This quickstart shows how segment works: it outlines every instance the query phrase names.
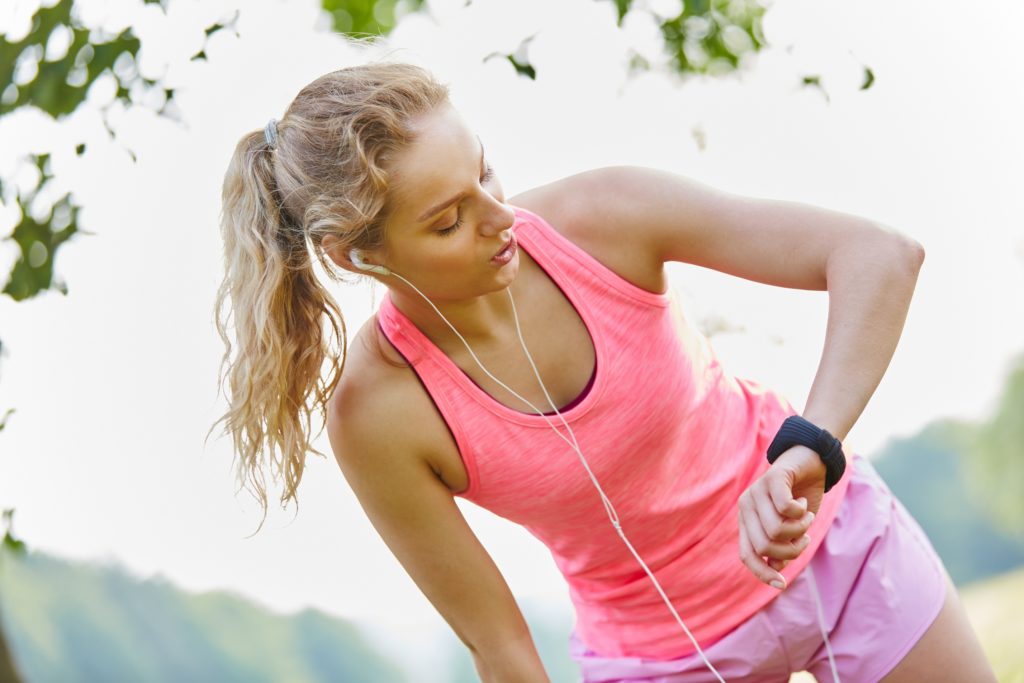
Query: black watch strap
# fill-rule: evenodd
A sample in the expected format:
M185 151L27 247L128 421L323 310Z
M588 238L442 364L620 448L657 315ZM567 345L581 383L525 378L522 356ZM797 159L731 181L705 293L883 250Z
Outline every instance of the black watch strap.
M779 456L794 445L803 445L817 452L821 458L826 468L825 490L826 494L840 479L845 471L846 460L840 441L826 430L818 427L801 416L793 415L785 420L767 450L768 463L774 463Z

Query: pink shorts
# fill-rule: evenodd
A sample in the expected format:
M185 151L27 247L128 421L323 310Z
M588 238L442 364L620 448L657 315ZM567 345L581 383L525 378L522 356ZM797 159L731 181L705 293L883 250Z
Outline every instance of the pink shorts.
M854 454L854 473L841 507L811 563L840 680L844 683L875 683L892 670L931 625L944 603L948 578L944 566L921 528L894 496L868 460ZM814 596L806 569L780 595L741 625L709 646L701 645L708 659L728 683L774 683L787 681L792 672L809 671L819 681L832 683L833 677L816 612ZM697 653L672 661L633 657L603 657L586 648L573 631L569 639L570 656L580 666L582 683L717 683L716 678Z

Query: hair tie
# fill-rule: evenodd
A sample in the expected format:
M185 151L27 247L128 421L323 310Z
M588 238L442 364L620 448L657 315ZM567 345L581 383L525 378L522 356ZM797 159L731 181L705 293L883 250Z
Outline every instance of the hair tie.
M271 118L264 129L264 134L267 145L271 148L276 148L278 137L277 125L276 119Z

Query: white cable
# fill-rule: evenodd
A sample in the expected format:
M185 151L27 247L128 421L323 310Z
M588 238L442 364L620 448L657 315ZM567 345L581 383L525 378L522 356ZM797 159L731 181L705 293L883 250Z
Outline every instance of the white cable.
M822 605L820 599L812 567L808 564L806 567L810 584L816 605L816 609L819 626L823 637L833 677L835 682L839 683L839 678L834 656L827 633Z
M622 530L617 513L595 477L580 449L573 431L553 402L542 380L523 338L511 288L506 289L512 308L517 334L522 347L548 402L572 437L571 441L564 436L544 413L530 402L498 379L486 369L465 339L432 302L415 285L399 274L391 270L390 274L398 277L415 290L435 311L462 342L473 359L485 374L516 397L525 403L546 421L556 434L574 449L598 491L612 524L630 551L641 565L654 584L658 592L674 617L693 644L704 663L721 683L726 682L707 658L697 641L676 611L654 575L629 541ZM820 602L815 587L814 593L819 615L819 622L826 644L835 682L839 683L831 648L825 631Z

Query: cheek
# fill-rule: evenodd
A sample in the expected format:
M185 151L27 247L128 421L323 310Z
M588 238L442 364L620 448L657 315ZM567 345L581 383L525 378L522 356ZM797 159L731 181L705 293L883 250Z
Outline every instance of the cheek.
M456 233L447 237L431 237L423 246L417 259L417 266L422 272L427 273L433 278L444 280L454 280L474 266L474 260L478 260L466 236L466 225Z

